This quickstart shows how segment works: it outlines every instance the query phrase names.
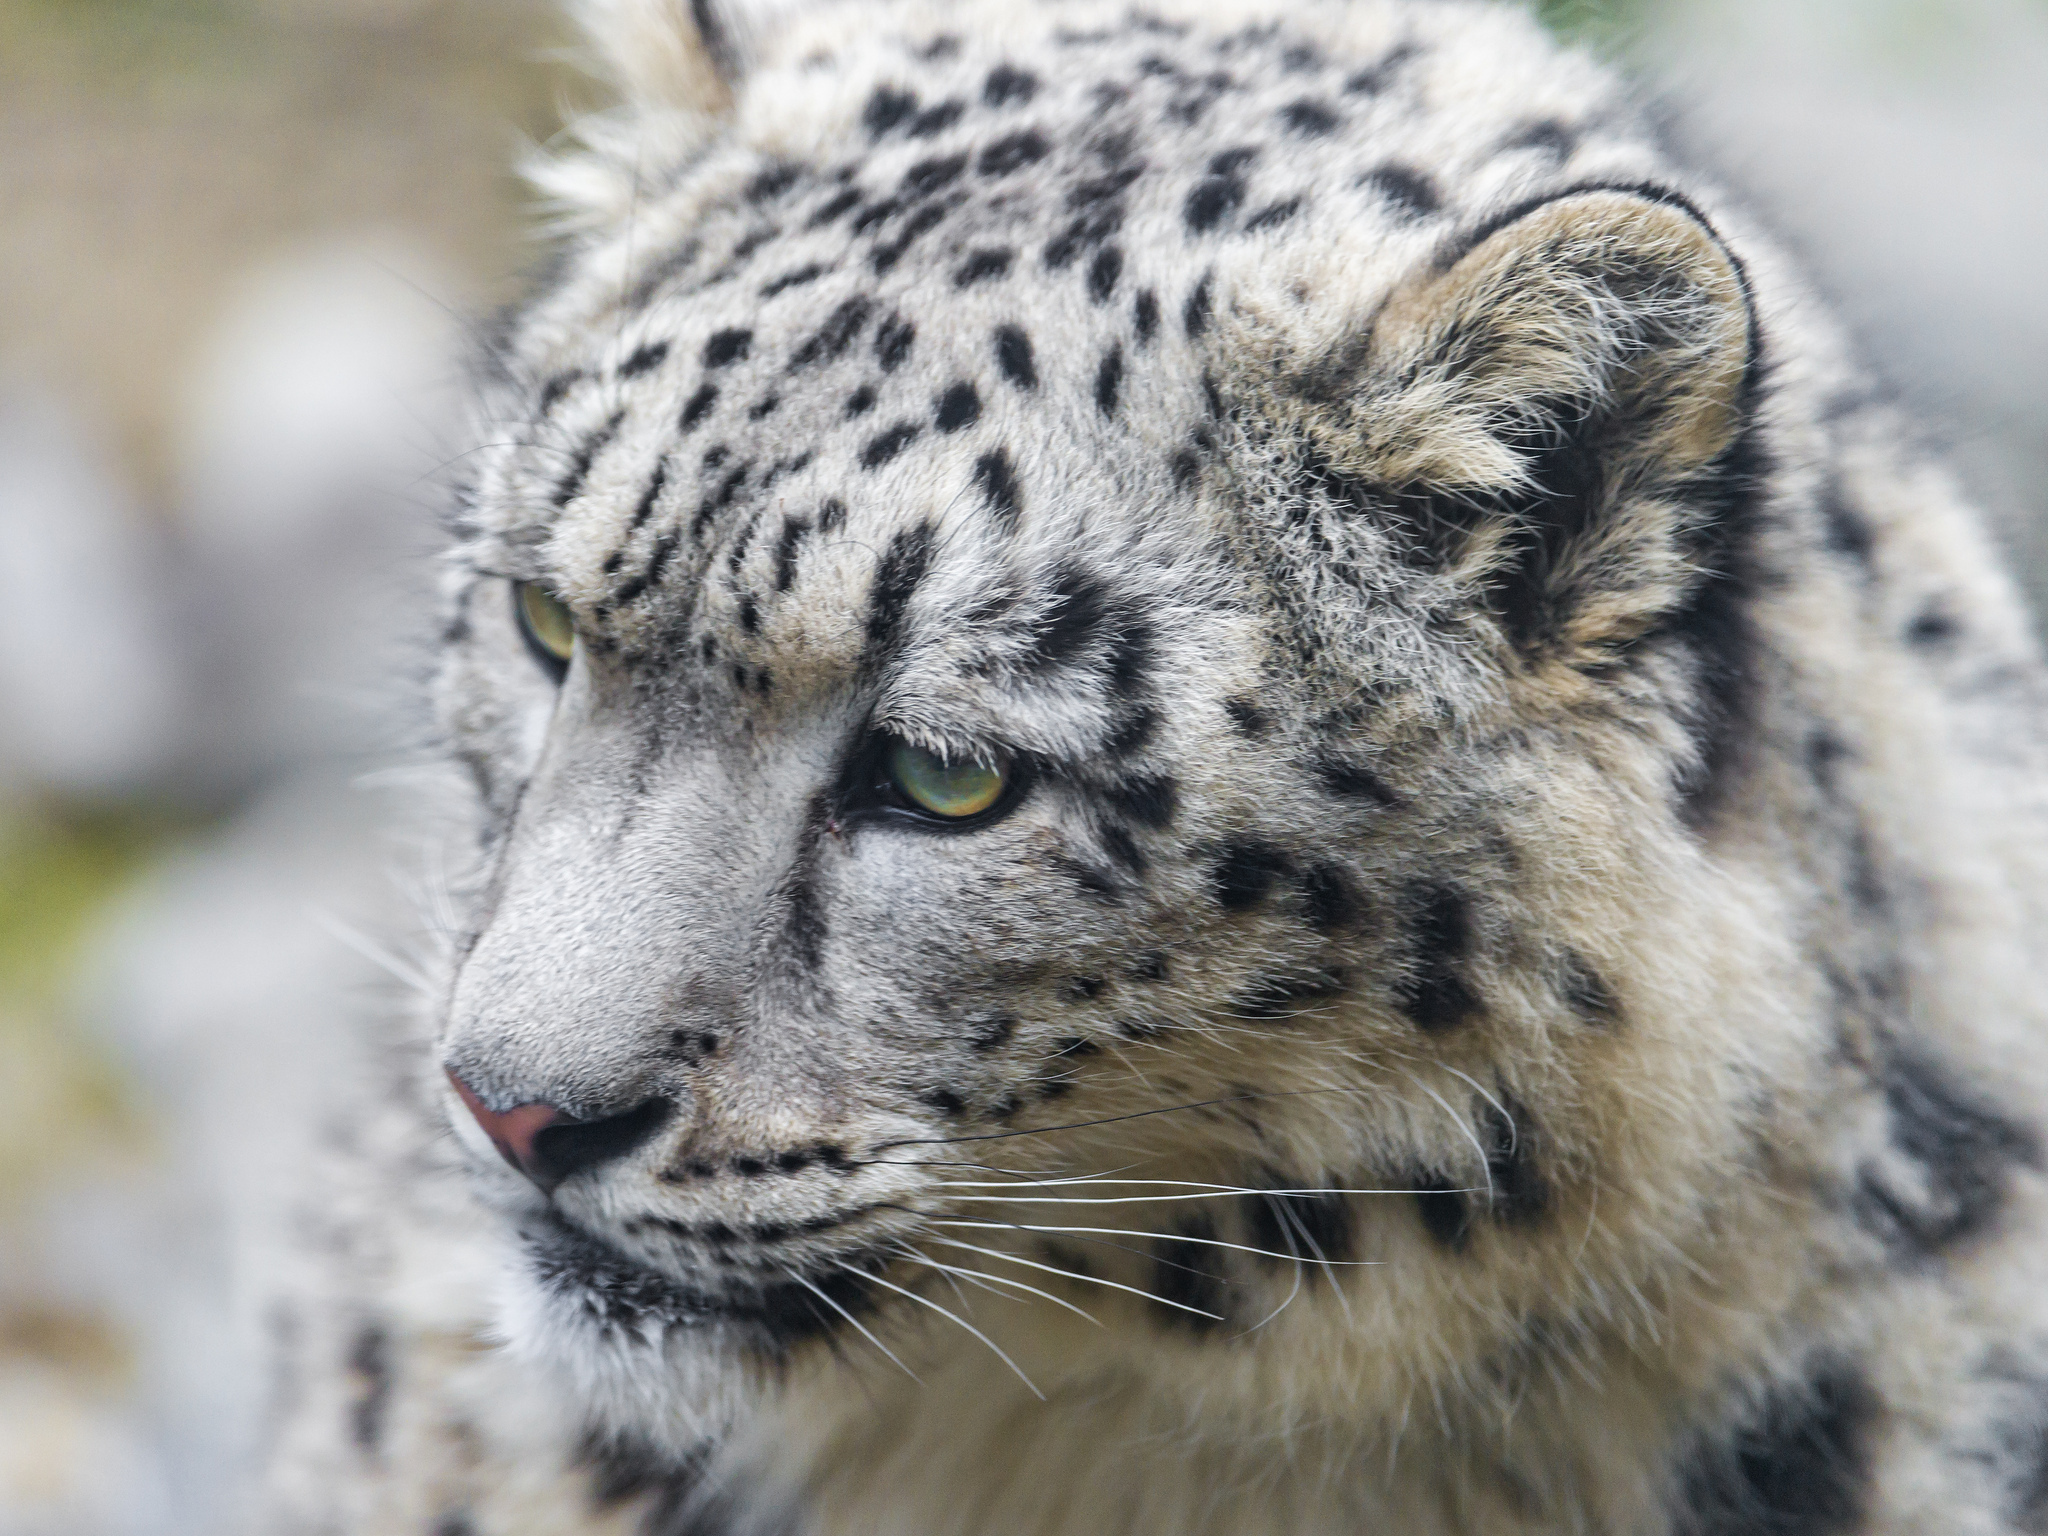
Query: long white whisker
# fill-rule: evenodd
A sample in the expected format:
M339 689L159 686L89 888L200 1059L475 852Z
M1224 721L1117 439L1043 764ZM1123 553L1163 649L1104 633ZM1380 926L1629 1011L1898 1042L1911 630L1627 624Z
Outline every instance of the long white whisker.
M995 1223L946 1218L932 1218L936 1225L1003 1230L1017 1230L1055 1234L1093 1234L1163 1240L1222 1248L1295 1263L1304 1262L1298 1254L1286 1254L1213 1238L1205 1238L1171 1232L1144 1232L1121 1229L1040 1225L1024 1223ZM1376 1267L1381 1261L1345 1261L1327 1260L1327 1264L1348 1267Z
M1081 1283L1089 1283L1121 1291L1158 1304L1218 1321L1226 1320L1217 1314L1163 1298L1137 1287L1087 1274L1063 1269L1019 1256L954 1239L932 1236L927 1241L960 1248L1029 1267Z
M1282 1233L1288 1243L1291 1255L1295 1260L1292 1272L1292 1283L1289 1293L1278 1306L1264 1318L1243 1332L1247 1334L1264 1326L1286 1310L1300 1293L1302 1282L1302 1269L1298 1252L1293 1252L1293 1233L1283 1222Z
M1100 1321L1073 1303L1034 1286L1001 1275L983 1274L943 1264L913 1248L909 1250L917 1261L949 1275L959 1275L972 1283L1010 1286L1049 1301L1072 1312L1099 1327L1103 1326Z
M352 925L331 914L316 909L309 915L331 936L393 977L424 996L433 996L434 985L419 968L397 956Z
M1486 1182L1485 1191L1490 1204L1495 1196L1492 1180L1490 1158L1465 1117L1461 1116L1432 1088L1413 1073L1402 1068L1403 1073L1417 1087L1435 1101L1458 1127L1477 1153Z
M915 1382L923 1386L921 1379L856 1318L821 1289L793 1268L783 1265L785 1273L837 1313Z
M911 1290L898 1286L879 1276L869 1274L842 1263L839 1267L925 1306L954 1322L979 1340L1007 1365L1040 1401L1046 1401L1045 1395L1003 1350L978 1329L937 1303Z
M1510 1129L1510 1153L1519 1148L1519 1128L1513 1117L1496 1097L1468 1074L1444 1063L1436 1063L1444 1070L1464 1081L1498 1113Z
M1237 1199L1249 1195L1305 1196L1324 1195L1411 1195L1413 1190L1366 1189L1356 1190L1268 1190L1223 1188L1182 1194L1108 1197L1097 1197L961 1194L950 1197L960 1202L1042 1205L1110 1205L1192 1200Z

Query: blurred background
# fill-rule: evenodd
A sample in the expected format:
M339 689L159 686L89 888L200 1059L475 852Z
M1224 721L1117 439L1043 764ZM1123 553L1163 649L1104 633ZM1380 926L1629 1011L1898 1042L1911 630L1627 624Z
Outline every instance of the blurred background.
M225 1496L261 1395L244 1287L285 1158L250 1154L308 1134L321 1079L403 987L373 938L410 900L404 692L432 545L431 474L451 450L452 377L467 326L505 296L531 254L511 165L590 91L545 0L0 0L0 1536L197 1536L231 1524ZM2038 602L2048 590L2048 125L2048 0L1552 0L1544 20L1625 64L1667 101L1678 140L1757 203L1807 261L1879 365L1943 436Z

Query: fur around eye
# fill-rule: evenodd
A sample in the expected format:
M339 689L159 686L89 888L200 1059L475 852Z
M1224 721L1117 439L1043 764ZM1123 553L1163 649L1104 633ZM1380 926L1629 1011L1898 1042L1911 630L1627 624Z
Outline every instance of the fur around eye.
M558 684L566 674L577 641L573 617L566 605L535 583L521 581L512 583L513 606L523 640L541 666Z

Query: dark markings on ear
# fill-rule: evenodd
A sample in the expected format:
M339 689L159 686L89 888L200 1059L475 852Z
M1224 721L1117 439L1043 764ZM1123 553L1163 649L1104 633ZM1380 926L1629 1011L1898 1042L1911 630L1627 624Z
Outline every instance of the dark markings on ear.
M629 521L627 531L629 535L637 531L648 521L667 485L669 464L667 458L658 461L647 485ZM620 551L614 551L614 556L618 555Z
M965 111L965 102L956 99L942 102L922 112L913 120L908 129L909 136L916 138L932 138L957 123ZM942 56L928 53L927 57Z
M1014 261L1014 252L1008 248L983 248L972 251L954 272L955 287L966 288L981 282L995 280L1006 276Z
M1396 47L1375 64L1355 73L1345 81L1346 93L1370 96L1383 92L1392 84L1395 76L1422 51L1417 44L1408 43Z
M986 147L977 161L977 170L982 176L997 177L1007 175L1043 159L1050 153L1050 144L1041 133L1035 130L1023 130L999 138Z
M1179 1218L1168 1231L1153 1240L1153 1295L1165 1302L1179 1304L1158 1309L1162 1322L1205 1334L1219 1325L1214 1319L1228 1316L1228 1277L1219 1248L1209 1246L1217 1240L1216 1222L1207 1213ZM1193 1312L1179 1309L1183 1307L1198 1309Z
M1171 777L1157 776L1128 779L1100 792L1104 803L1125 817L1149 829L1159 830L1171 825L1177 806L1177 784Z
M977 391L970 382L960 381L950 386L935 404L935 424L941 432L953 433L974 425L981 417L981 405Z
M717 401L719 392L714 384L706 383L700 386L686 404L680 416L678 424L681 431L686 433L696 427L711 410Z
M792 356L789 367L793 371L843 356L857 338L872 310L872 302L856 295L842 302L816 333L806 340Z
M348 1422L352 1440L363 1451L378 1451L383 1437L394 1383L391 1344L387 1330L375 1323L363 1323L351 1337L345 1361L351 1391Z
M1361 176L1358 185L1374 192L1405 218L1418 219L1435 213L1441 207L1441 194L1427 175L1408 167L1389 163Z
M1156 291L1147 287L1139 292L1134 302L1134 322L1137 338L1141 346L1151 343L1157 333L1160 320L1160 307Z
M1124 266L1124 255L1118 247L1110 245L1101 249L1090 264L1087 276L1087 292L1094 303L1106 303L1113 295Z
M873 385L862 384L848 397L845 408L845 416L850 419L865 414L874 408L878 397Z
M985 105L996 107L1025 104L1032 100L1039 88L1039 81L1034 74L1004 63L993 69L986 78L982 94Z
M1117 411L1120 401L1120 393L1124 375L1124 356L1121 344L1111 347L1101 360L1097 371L1094 390L1094 398L1099 410L1106 416L1113 416Z
M750 330L733 328L718 331L707 341L702 354L702 364L707 368L722 368L747 358L750 353L753 334Z
M1757 1536L1766 1532L1791 1536L1846 1536L1862 1527L1870 1483L1869 1439L1882 1405L1861 1369L1849 1361L1825 1356L1813 1363L1806 1380L1778 1383L1742 1412L1736 1424L1701 1432L1676 1466L1672 1499L1674 1536Z
M1537 1160L1540 1137L1532 1115L1515 1097L1502 1090L1498 1103L1486 1100L1478 1110L1479 1138L1487 1150L1487 1169L1490 1194L1489 1212L1497 1221L1523 1226L1538 1220L1550 1208L1550 1189Z
M918 103L915 94L890 87L880 87L870 96L863 111L863 122L870 134L878 137L899 125L916 111Z
M1189 232L1197 234L1210 232L1234 215L1245 199L1248 189L1242 170L1257 154L1256 148L1240 147L1217 155L1211 159L1208 173L1187 196L1183 209L1183 218Z
M913 346L916 332L914 324L900 313L895 313L881 323L877 330L874 346L877 360L884 372L893 372L908 358Z
M1471 1207L1466 1193L1438 1174L1426 1173L1412 1178L1417 1211L1426 1232L1438 1243L1450 1252L1461 1252L1467 1246L1471 1227Z
M1457 969L1467 956L1471 943L1471 920L1467 898L1455 888L1445 885L1411 887L1406 894L1413 945L1412 969L1395 992L1402 1009L1423 1031L1436 1032L1458 1026L1479 1010L1479 1000Z
M1271 976L1256 978L1231 996L1230 1012L1239 1019L1256 1022L1286 1021L1313 1014L1348 991L1348 978L1342 970L1329 969L1302 976Z
M2004 1204L2011 1172L2016 1167L2041 1168L2042 1146L2037 1132L2005 1114L1957 1078L1943 1062L1922 1047L1895 1044L1881 1070L1880 1081L1889 1118L1888 1131L1893 1155L1911 1165L1907 1171L1888 1165L1890 1158L1871 1159L1860 1172L1854 1207L1862 1224L1904 1259L1933 1257L1988 1230Z
M1384 807L1393 808L1402 804L1401 796L1376 774L1363 765L1332 757L1325 757L1315 762L1313 770L1320 785L1329 794L1343 798L1369 801Z
M1351 877L1341 866L1320 862L1303 871L1300 878L1305 910L1312 926L1324 933L1353 926L1363 912L1363 902Z
M1262 739L1271 729L1273 724L1271 715L1262 707L1253 701L1241 698L1231 698L1224 701L1223 708L1233 727L1241 735L1250 740Z
M1212 884L1215 900L1228 911L1246 910L1264 899L1276 882L1292 873L1292 861L1284 851L1269 843L1255 840L1242 840L1225 845L1212 871Z
M1558 988L1563 1000L1581 1020L1596 1027L1612 1028L1621 1025L1622 1014L1619 1002L1612 988L1587 958L1575 951L1567 951L1560 960Z
M554 506L559 509L580 494L596 458L616 437L627 413L621 408L585 440L573 455L568 469L556 486L551 499Z
M760 296L765 299L775 297L791 289L814 282L829 270L826 266L812 262L773 279L760 289Z
M788 591L792 585L796 570L798 547L811 528L809 521L799 517L791 517L785 521L776 546L774 565L774 588L779 593Z
M1267 1251L1261 1265L1271 1270L1287 1262L1280 1255L1291 1255L1308 1264L1328 1265L1351 1262L1354 1252L1354 1226L1349 1201L1342 1195L1271 1192L1248 1197L1245 1203L1250 1245ZM1260 1181L1279 1190L1324 1180L1289 1181L1269 1173ZM1337 1276L1325 1268L1323 1276L1335 1286Z
M866 444L861 455L862 468L872 470L887 464L901 454L904 449L920 435L921 429L915 422L904 421L895 424L877 435Z
M554 375L543 386L537 406L537 415L546 416L574 385L589 377L582 369L572 369Z
M659 368L669 355L670 345L667 341L655 341L641 345L621 363L618 369L618 377L623 380L636 377Z
M1340 124L1341 118L1327 103L1309 98L1301 98L1281 109L1278 115L1283 124L1294 133L1306 137L1316 137L1328 135Z
M817 525L820 532L829 534L837 532L844 525L847 515L846 503L837 498L828 498L820 506Z
M871 258L871 267L879 275L892 271L913 243L934 228L946 217L948 209L940 203L930 203L920 208L905 221L892 241L877 246Z
M1843 487L1838 483L1830 483L1821 494L1821 509L1829 548L1868 571L1873 568L1874 540L1872 532L1861 511L1851 504Z
M865 624L866 660L886 658L900 642L902 627L910 599L928 571L935 551L936 537L932 523L924 520L914 527L898 531L882 555L868 600Z
M1020 388L1031 389L1036 387L1038 380L1033 348L1028 335L1018 326L1011 324L999 327L995 333L995 349L998 365L1005 377Z
M998 448L981 455L976 462L972 481L1006 533L1016 527L1021 511L1021 490L1007 450Z

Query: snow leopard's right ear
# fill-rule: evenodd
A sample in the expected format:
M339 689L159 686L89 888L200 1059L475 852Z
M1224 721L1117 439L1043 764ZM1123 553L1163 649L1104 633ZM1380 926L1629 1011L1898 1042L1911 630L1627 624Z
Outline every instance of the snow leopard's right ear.
M755 63L761 42L786 15L801 8L801 0L571 0L572 13L630 107L640 111L717 115L730 109L737 87Z

